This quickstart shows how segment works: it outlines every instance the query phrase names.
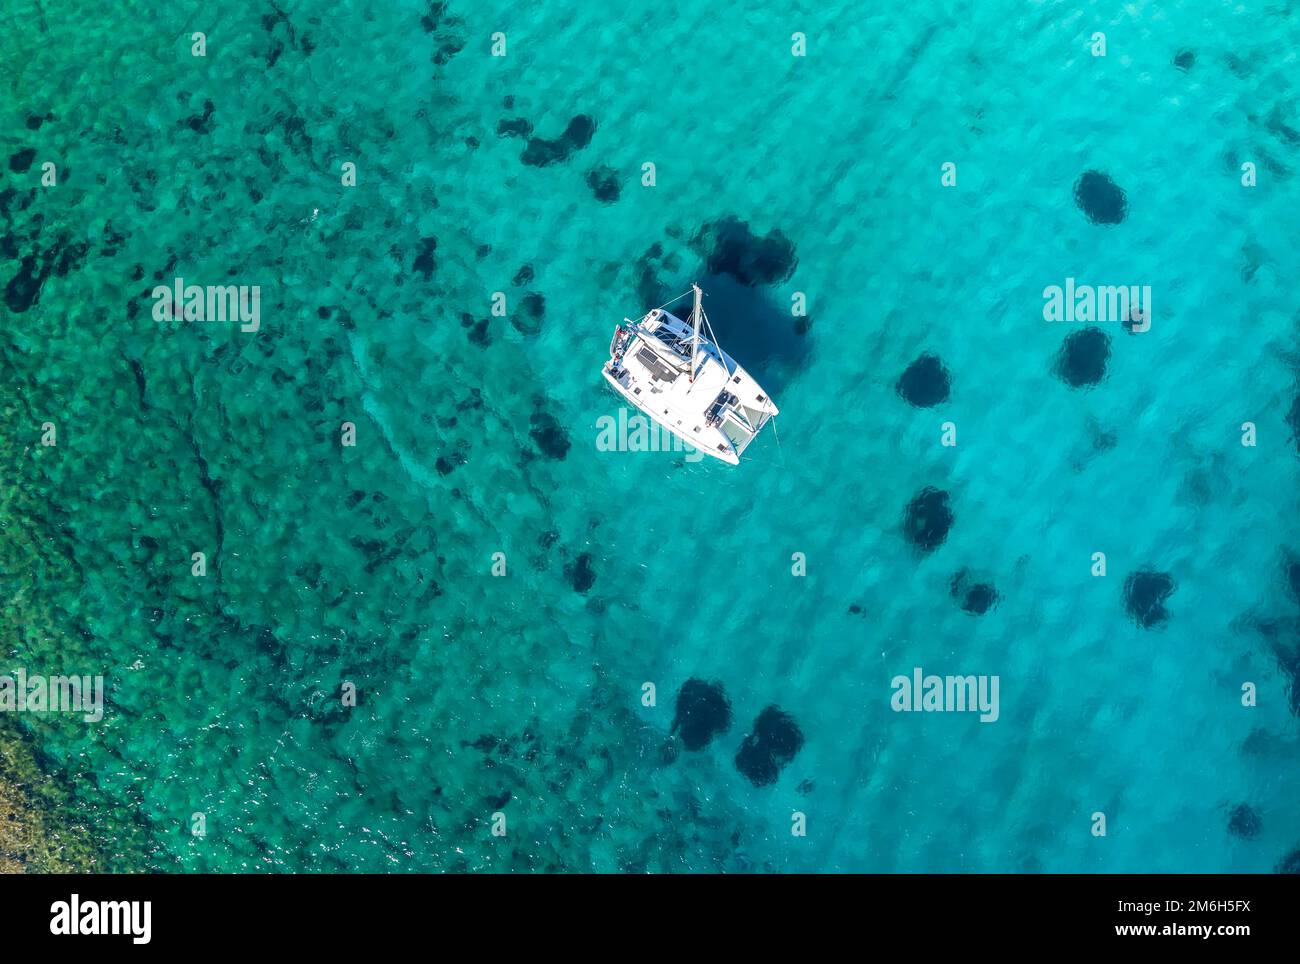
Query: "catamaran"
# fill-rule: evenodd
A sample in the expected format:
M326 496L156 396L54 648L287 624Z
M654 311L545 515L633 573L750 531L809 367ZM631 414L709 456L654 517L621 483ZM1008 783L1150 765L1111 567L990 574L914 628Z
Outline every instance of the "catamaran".
M631 404L697 450L734 465L768 420L778 414L778 409L758 383L720 348L702 306L703 291L698 284L692 284L693 306L687 321L665 310L692 293L688 292L634 321L626 318L615 330L610 347L610 357L603 369L604 378Z

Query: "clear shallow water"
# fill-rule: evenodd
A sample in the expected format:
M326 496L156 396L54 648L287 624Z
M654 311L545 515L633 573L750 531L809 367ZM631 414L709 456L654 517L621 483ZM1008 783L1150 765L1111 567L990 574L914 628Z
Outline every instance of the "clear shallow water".
M6 653L17 665L106 673L113 705L103 724L24 718L24 728L75 796L66 804L126 866L216 870L1270 870L1300 843L1296 723L1289 706L1299 615L1285 570L1296 535L1294 224L1294 20L1283 5L1212 14L1199 5L958 4L652 8L613 22L606 7L578 3L535 11L451 4L215 7L198 22L164 5L149 15L101 7L67 23L21 6L5 43L4 156L35 147L30 169L6 172L4 283L31 257L50 268L34 305L4 308L3 565ZM712 280L710 310L726 346L769 384L784 414L739 471L663 453L598 452L596 419L617 410L599 375L612 324L703 274L700 227L728 215L790 239L798 263L772 285ZM1052 371L1069 326L1042 321L1042 289L1070 276L1095 284L1151 284L1153 330L1133 337L1111 323L1107 378L1091 390L1070 389ZM263 286L262 331L154 322L149 289L174 278ZM1000 676L1001 720L890 711L890 678L913 669ZM774 784L755 789L732 764L753 719L771 703L792 714L806 742ZM690 676L720 681L733 707L732 727L703 750L665 753L677 690ZM903 508L926 485L948 491L955 522L941 546L923 555L902 538ZM535 138L557 139L578 114L596 121L590 143L547 167L522 163L526 139L498 134L498 123L526 118ZM1124 578L1148 565L1177 582L1162 627L1142 629L1124 612ZM923 351L940 355L953 380L947 402L918 410L896 394L897 377ZM1090 225L1071 194L1088 169L1104 170L1128 195L1123 224ZM948 585L965 568L996 585L1000 603L981 617L962 612ZM612 204L596 200L585 174L604 164L621 189ZM1229 812L1244 802L1260 817L1253 840L1228 833ZM807 294L811 326L788 317L793 293ZM36 186L45 158L61 170L56 190ZM188 56L192 29L207 29L208 57ZM1259 163L1260 187L1240 187L1241 161ZM43 420L60 424L59 446L38 446ZM212 557L208 578L188 574L195 549ZM1107 31L1107 57L1088 55L1092 30ZM360 688L355 710L338 706L342 681ZM358 164L357 187L339 186L341 161ZM1259 706L1239 706L1244 680L1259 685ZM1244 420L1258 423L1259 446L1239 445ZM939 187L942 162L958 164L957 187ZM341 422L357 424L357 447L339 447ZM793 31L808 35L808 57L789 56ZM1108 576L1090 577L1092 552L1107 552ZM488 56L495 30L506 31L507 57ZM938 445L943 421L956 423L958 446ZM509 318L490 315L495 291L507 293ZM793 810L807 814L808 836L790 835ZM1108 837L1088 833L1097 810L1107 813ZM189 835L191 814L206 814L207 837Z

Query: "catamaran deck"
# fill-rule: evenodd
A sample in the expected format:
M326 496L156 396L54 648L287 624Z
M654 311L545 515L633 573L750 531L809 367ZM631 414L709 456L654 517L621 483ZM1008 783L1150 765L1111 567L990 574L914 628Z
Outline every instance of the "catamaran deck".
M779 413L776 406L748 373L712 341L699 336L698 330L664 309L656 309L637 321L618 328L611 344L611 358L602 371L606 379L630 403L690 445L731 464L737 464L742 453L769 418ZM701 314L698 288L696 309Z

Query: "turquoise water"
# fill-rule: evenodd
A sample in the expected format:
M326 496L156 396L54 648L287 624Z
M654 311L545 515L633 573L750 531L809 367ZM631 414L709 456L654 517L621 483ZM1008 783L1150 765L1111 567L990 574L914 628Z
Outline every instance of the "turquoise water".
M1297 533L1296 352L1296 22L1285 5L1011 3L651 5L617 17L606 4L216 4L192 15L167 4L102 5L66 19L19 0L1 48L5 158L4 205L4 392L1 586L7 658L31 671L104 673L112 695L103 723L25 716L22 729L76 794L76 810L125 866L185 870L1269 871L1300 845L1295 699L1299 605L1287 578ZM618 410L599 374L613 326L699 279L723 344L770 388L783 413L737 469L672 453L599 451L597 420ZM1105 379L1072 389L1052 369L1072 324L1043 321L1043 288L1066 280L1153 287L1152 330L1132 336L1111 321ZM892 678L924 671L1000 677L1000 717L891 711ZM261 286L261 328L153 320L152 287L185 282ZM754 719L773 704L795 719L804 742L773 783L756 788L733 763ZM750 287L725 273L705 227L733 217L794 255ZM731 705L731 727L696 751L671 734L677 690L690 678L718 681ZM948 492L952 529L928 554L904 538L904 509L927 486ZM1124 580L1144 567L1170 575L1167 621L1144 628L1125 611ZM939 355L952 380L946 401L919 409L898 396L897 379L923 352ZM1090 224L1072 193L1086 170L1104 171L1127 195L1122 224ZM997 587L997 606L973 616L949 590L958 571ZM1228 830L1242 803L1258 818L1253 835ZM191 31L207 32L207 56L190 56ZM42 422L57 423L58 445L40 445ZM191 576L192 552L208 554L207 576ZM1241 706L1242 683L1257 685L1258 706ZM619 194L597 199L587 172Z

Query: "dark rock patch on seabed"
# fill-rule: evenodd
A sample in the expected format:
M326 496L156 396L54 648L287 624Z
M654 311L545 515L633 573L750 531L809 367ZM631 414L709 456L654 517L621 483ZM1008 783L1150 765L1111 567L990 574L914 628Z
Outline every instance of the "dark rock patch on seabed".
M1290 558L1285 562L1285 577L1291 594L1294 600L1300 603L1300 559Z
M447 3L443 0L434 0L428 4L425 14L419 19L425 33L434 34L437 45L432 59L434 64L440 66L444 65L465 47L466 41L460 34L452 32L463 25L463 18L447 15Z
M1300 848L1296 848L1280 860L1275 869L1277 874L1284 874L1291 875L1300 874Z
M967 569L963 569L954 574L950 582L951 597L958 600L963 610L973 615L982 615L995 607L1001 598L992 583L981 581Z
M428 33L433 33L438 29L447 10L447 3L443 0L434 0L428 4L426 12L421 18L421 27Z
M12 172L19 173L24 173L29 169L36 156L36 149L31 147L21 149L10 156L9 161L9 168Z
M1097 385L1106 377L1108 360L1110 356L1110 338L1100 328L1087 327L1070 333L1064 340L1055 362L1054 371L1057 376L1073 388L1083 388Z
M777 228L762 236L754 234L746 222L732 215L706 222L690 240L691 247L705 260L706 271L713 275L727 274L746 286L779 283L789 278L797 264L795 245Z
M1289 646L1274 639L1272 643L1272 647L1280 669L1288 682L1287 686L1288 704L1292 714L1300 718L1300 644Z
M1231 835L1244 839L1254 839L1262 829L1262 823L1257 813L1248 805L1243 803L1234 808L1229 815L1228 830Z
M619 198L621 193L621 187L617 178L617 172L609 166L600 165L589 170L585 176L586 183L592 191L595 198L599 201L607 204L616 202Z
M518 310L512 314L511 323L519 332L525 335L534 335L541 331L545 313L545 299L540 293L528 292L520 301Z
M1149 569L1142 569L1129 575L1124 583L1123 594L1126 612L1143 628L1154 628L1166 622L1169 616L1164 604L1176 589L1176 584L1169 574Z
M949 373L938 356L928 353L924 353L913 361L900 377L896 385L897 394L915 407L931 407L947 400L950 393L951 382Z
M992 585L980 583L973 586L966 592L962 607L966 612L980 616L995 606L999 596Z
M437 265L435 254L437 246L437 237L426 237L420 239L417 249L417 253L412 266L414 271L421 273L426 281L430 278Z
M517 271L512 280L513 286L521 286L529 283L533 281L535 277L535 273L533 267L529 264L525 263Z
M1074 198L1077 205L1092 224L1115 225L1122 223L1127 213L1127 202L1125 192L1107 175L1098 171L1090 170L1083 173L1074 186Z
M482 348L488 347L492 341L488 321L484 319L477 320L467 312L461 312L461 327L467 329L467 336L470 342Z
M559 138L553 139L530 137L520 160L526 165L544 167L567 160L573 153L586 147L590 142L596 128L596 122L589 115L579 114L571 120Z
M573 589L580 594L585 594L591 589L595 582L596 574L592 562L592 556L588 553L582 553L571 563L566 568L566 575Z
M1173 64L1179 69L1185 72L1191 69L1195 62L1195 53L1191 49L1185 48L1178 51L1173 60Z
M787 713L774 706L769 706L762 711L756 719L751 733L747 735L738 750L734 760L736 768L755 786L764 786L775 782L783 768L793 759L804 743L804 737L793 718Z
M450 35L439 41L438 46L432 59L435 65L441 66L447 63L466 46L466 40L460 36Z
M550 459L561 460L567 456L571 443L562 425L550 413L538 411L533 413L530 419L531 428L529 434L540 451Z
M89 243L80 241L74 242L68 240L65 235L47 253L48 262L52 265L53 272L56 276L63 277L73 270L79 270L84 266L90 247Z
M931 552L943 543L954 522L954 517L949 504L949 493L934 487L925 487L907 504L903 521L903 535L910 544L924 552Z
M637 308L638 313L666 303L668 299L679 295L688 282L663 282L661 275L665 271L675 276L681 266L680 259L674 254L666 253L662 242L655 241L633 265L636 276Z
M20 195L14 187L8 187L0 191L0 215L10 220L14 214L27 210L35 200L36 194L36 188L31 188L24 194ZM35 226L37 230L34 235L39 235L39 220Z
M301 155L309 155L312 151L314 143L307 130L306 121L301 116L293 115L287 117L282 113L275 114L275 120L280 121L280 126L285 142L294 153ZM437 208L436 197L431 205Z
M1298 394L1294 400L1286 418L1286 422L1292 429L1292 439L1296 444L1298 453L1300 450L1300 394Z
M726 732L732 724L732 708L720 682L689 678L680 688L676 698L675 713L669 733L679 734L682 743L688 750L697 751L702 749L718 735Z
M38 301L42 285L50 273L51 267L49 261L39 264L35 255L28 255L23 257L18 271L6 286L4 294L5 303L10 310L16 313L25 312Z
M192 115L181 123L196 133L203 135L210 133L213 129L214 124L212 119L215 112L215 106L211 100L205 100L202 115Z
M117 231L113 228L112 223L108 221L105 225L103 232L103 245L100 251L101 257L113 257L118 253L127 239L127 235Z

